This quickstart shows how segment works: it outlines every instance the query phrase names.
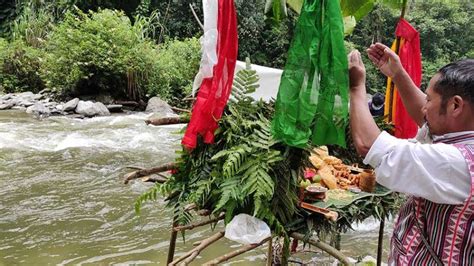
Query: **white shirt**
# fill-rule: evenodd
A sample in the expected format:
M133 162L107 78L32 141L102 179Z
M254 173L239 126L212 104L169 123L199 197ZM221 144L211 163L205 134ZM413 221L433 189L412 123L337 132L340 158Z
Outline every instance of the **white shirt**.
M418 141L430 142L426 129L423 126L416 139L410 140L395 138L384 131L377 138L364 159L364 163L371 165L375 170L377 182L386 187L392 190L423 198L439 204L462 204L468 198L471 188L471 178L465 158L457 148L451 145L441 143L431 144L423 144ZM473 132L460 132L456 133L451 133L441 136L433 136L434 140L439 141L440 139L453 137L464 134ZM468 144L474 144L473 139L458 143Z

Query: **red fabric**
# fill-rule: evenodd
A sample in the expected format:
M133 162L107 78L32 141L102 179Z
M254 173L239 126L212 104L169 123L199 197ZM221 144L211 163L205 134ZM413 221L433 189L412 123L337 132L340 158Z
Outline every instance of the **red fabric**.
M235 66L237 57L238 46L237 31L237 18L233 0L219 0L217 30L218 28L218 36L217 49L218 61L213 70L213 77L204 79L198 92L196 101L195 101L190 121L183 138L182 143L186 148L191 149L195 148L197 144L197 138L200 134L204 139L204 143L213 143L214 139L214 132L218 127L218 122L221 117L228 100L231 91Z
M421 85L422 74L421 57L419 33L404 19L400 19L396 29L396 36L404 39L405 40L399 51L399 56L403 66L417 87ZM393 122L395 126L395 136L399 138L412 138L416 135L418 128L415 122L408 114L398 93L395 100L397 107L395 111Z

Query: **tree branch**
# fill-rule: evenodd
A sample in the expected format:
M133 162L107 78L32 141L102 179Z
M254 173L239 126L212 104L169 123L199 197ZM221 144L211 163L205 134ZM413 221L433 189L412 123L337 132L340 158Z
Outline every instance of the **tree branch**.
M182 256L167 265L171 266L175 265L184 260L184 264L188 264L198 256L200 252L204 249L224 236L224 231L220 231L214 235L204 240L197 246Z
M189 118L185 118L177 116L173 116L175 117L154 118L152 118L145 120L145 123L148 125L153 125L157 126L161 125L178 124L188 123L190 120Z
M180 108L171 106L170 108L174 111L179 112L191 113L191 111L187 109Z
M149 175L141 178L141 181L144 182L160 183L164 183L169 179L162 175L155 176L153 175Z
M174 163L168 163L161 166L148 169L145 169L134 171L125 175L124 176L124 184L128 184L130 180L136 179L141 177L146 176L153 174L162 172L176 169L176 164Z
M189 5L194 16L197 22L203 31L204 31L204 27L196 13L192 5L190 3Z
M175 231L179 231L190 230L195 228L201 226L213 223L218 221L224 219L225 215L226 214L222 213L217 217L204 221L192 224L181 226L177 226L172 229Z
M343 255L340 251L329 245L319 240L312 237L307 240L305 240L305 236L303 234L297 233L296 232L289 235L294 238L310 244L324 251L338 260L345 265L350 265L350 263L346 256Z
M219 257L211 261L205 263L204 265L215 265L226 261L241 254L254 249L260 246L271 239L271 237L268 237L259 243L255 244L245 245L239 249L226 254Z

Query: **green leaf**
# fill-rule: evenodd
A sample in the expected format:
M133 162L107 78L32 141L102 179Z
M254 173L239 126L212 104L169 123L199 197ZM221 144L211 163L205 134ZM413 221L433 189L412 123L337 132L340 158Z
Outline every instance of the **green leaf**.
M346 36L352 34L353 31L356 25L356 20L354 16L347 16L343 18L344 28L344 35Z
M343 17L350 16L354 16L357 22L358 21L368 14L373 8L375 4L375 0L341 0L340 4Z

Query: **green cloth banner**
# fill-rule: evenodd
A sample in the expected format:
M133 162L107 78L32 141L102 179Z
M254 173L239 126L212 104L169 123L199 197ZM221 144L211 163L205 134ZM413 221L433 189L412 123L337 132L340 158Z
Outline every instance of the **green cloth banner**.
M344 44L343 22L339 4L339 0L305 0L297 24L291 46L288 52L288 58L282 76L276 103L276 111L272 123L272 131L275 138L281 140L290 146L303 148L307 145L310 137L314 145L336 144L345 147L345 131L348 120L348 64Z

